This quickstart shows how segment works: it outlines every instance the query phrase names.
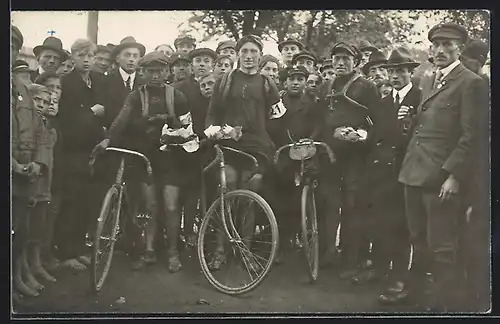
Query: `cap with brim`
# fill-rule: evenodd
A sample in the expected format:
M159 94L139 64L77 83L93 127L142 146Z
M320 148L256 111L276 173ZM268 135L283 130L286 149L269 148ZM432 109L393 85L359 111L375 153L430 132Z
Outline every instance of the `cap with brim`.
M410 52L407 48L403 47L399 47L395 49L394 49L391 54L387 62L388 63L383 65L383 67L387 68L398 67L405 67L414 68L420 65L420 63L416 62L413 60Z
M123 50L129 48L135 48L139 49L141 57L145 55L145 51L146 51L144 46L136 41L134 37L130 36L128 36L121 40L121 41L119 45L115 46L115 47L112 52L112 57L116 57Z
M365 75L368 74L370 68L377 65L382 65L387 63L387 60L385 56L381 51L377 50L377 51L372 52L367 63L362 67L362 71Z
M312 61L316 63L317 61L317 60L313 53L311 53L306 51L302 51L294 55L292 59L292 65L296 63L299 59L307 59Z
M235 50L238 52L245 43L251 42L257 45L262 52L263 48L263 43L260 37L255 35L246 35L241 38L240 38L236 44Z
M366 51L370 51L375 52L373 51L378 51L378 48L371 44L369 41L364 40L360 42L359 49L362 52Z
M325 60L322 65L320 69L320 72L322 72L326 69L331 68L333 68L333 65L332 60Z
M22 60L16 60L13 65L12 70L14 72L31 72L34 70L30 69L29 65L26 61Z
M304 44L295 39L288 39L284 41L279 43L278 45L278 49L280 53L281 52L284 46L287 45L294 44L295 46L296 44L300 51L301 51L305 48Z
M177 49L179 45L183 43L188 43L195 46L196 48L196 38L195 40L192 36L186 35L187 36L182 36L175 39L174 41L174 45Z
M54 51L60 55L61 62L62 61L66 61L68 57L67 53L63 50L62 42L59 38L51 36L45 39L42 45L39 45L33 48L33 53L38 57L43 50L50 50Z
M173 66L179 61L184 61L188 63L190 63L189 55L187 53L181 52L175 52L170 56L169 63L172 67Z
M266 55L263 55L260 60L259 64L259 68L262 69L268 62L272 62L277 64L278 68L279 67L280 63L278 59L272 55L268 55L270 54Z
M286 69L286 78L288 78L294 75L303 75L306 79L309 75L309 73L304 67L300 66L298 67L290 67Z
M207 48L199 48L192 50L189 54L189 60L191 60L198 56L202 56L205 55L211 57L215 62L215 60L217 57L217 53L211 49Z
M216 63L224 59L227 59L234 63L232 58L230 57L232 56L226 55L218 55L214 62L215 63Z
M230 48L235 49L236 45L236 42L231 40L226 40L228 41L223 41L219 43L216 49L217 54L218 53L222 50Z
M109 47L102 45L98 45L97 47L96 54L99 53L111 53L111 49Z
M150 52L143 57L139 63L140 67L149 67L156 66L161 67L168 66L168 58L164 53L160 52Z
M331 54L332 58L336 53L342 52L347 53L352 56L353 56L356 61L357 59L357 63L356 66L359 65L360 61L361 61L362 55L358 48L354 45L342 42L338 42L331 50Z
M11 25L12 41L17 43L18 44L18 48L21 48L23 44L24 41L23 36L19 29L15 26Z
M463 27L457 24L453 23L445 23L438 25L434 26L428 33L428 38L431 42L435 39L461 39L462 43L466 43L468 39L468 35L467 30Z

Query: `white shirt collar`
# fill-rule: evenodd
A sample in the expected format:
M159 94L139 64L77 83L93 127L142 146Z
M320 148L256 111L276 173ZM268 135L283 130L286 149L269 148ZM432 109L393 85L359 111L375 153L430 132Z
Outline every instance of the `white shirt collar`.
M460 60L457 60L448 66L442 69L438 69L440 70L442 74L442 78L446 77L452 70L460 64Z
M129 74L120 67L119 68L119 72L122 78L124 83L126 83L126 81L130 75L131 81L131 85L133 88L135 78L136 76L136 72Z
M404 100L405 96L406 96L413 86L412 82L410 82L410 83L398 91L399 90L393 89L393 90L392 96L393 94L393 99L395 100L398 93L399 93L399 99L400 103Z

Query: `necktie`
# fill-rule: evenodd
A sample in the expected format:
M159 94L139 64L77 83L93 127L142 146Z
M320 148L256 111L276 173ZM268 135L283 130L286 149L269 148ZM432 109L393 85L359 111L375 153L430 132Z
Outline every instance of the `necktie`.
M395 98L395 104L398 108L400 104L400 100L399 91L398 91Z
M131 78L130 75L126 81L126 86L130 92L131 90L132 92L131 83Z
M438 85L440 84L442 80L443 74L439 69L437 72L436 70L436 78L434 84L434 89L437 89Z

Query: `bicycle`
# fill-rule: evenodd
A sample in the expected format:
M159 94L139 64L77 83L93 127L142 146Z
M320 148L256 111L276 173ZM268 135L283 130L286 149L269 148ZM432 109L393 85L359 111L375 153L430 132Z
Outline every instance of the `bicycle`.
M300 162L300 171L295 174L295 184L297 187L302 185L301 201L301 224L302 250L307 261L309 278L311 282L317 281L319 266L319 248L318 225L316 210L315 191L318 185L317 180L305 166L305 161L313 158L316 154L316 146L324 147L332 164L335 162L335 157L329 146L326 143L313 141L312 139L302 139L297 142L285 145L279 148L276 153L274 159L274 164L278 163L281 151L290 147L289 154L290 159Z
M250 178L258 171L258 161L252 155L230 147L214 144L216 156L206 167L202 168L201 201L201 211L202 220L199 228L197 246L198 257L203 274L210 284L218 290L229 295L239 295L255 289L263 280L269 272L278 247L278 227L273 211L267 202L258 193L245 189L228 190L226 180L224 151L229 151L248 158L252 163ZM219 180L218 197L211 205L207 212L205 180L206 173L218 164L219 174ZM209 260L216 254L223 245L226 258L222 269L211 269ZM240 217L237 209L246 206L244 216ZM213 142L209 140L202 140L199 145L205 145ZM228 244L232 254L225 253ZM243 284L235 283L243 276ZM184 144L168 144L168 146L181 146ZM250 202L246 204L240 202L246 199ZM263 241L269 237L269 242ZM257 212L256 207L260 208Z
M93 242L90 273L90 279L91 287L94 292L100 291L106 279L110 269L115 245L124 232L126 217L135 217L133 220L134 225L142 229L146 227L148 220L152 217L147 213L140 213L136 210L137 206L132 210L132 206L127 189L127 184L124 178L126 156L134 156L142 158L146 165L147 177L147 183L152 183L152 168L149 160L141 153L125 149L114 147L107 147L105 152L116 152L121 153L121 158L119 167L116 175L115 182L108 190L104 198L98 220ZM94 158L89 164L93 173ZM104 265L102 269L99 265Z

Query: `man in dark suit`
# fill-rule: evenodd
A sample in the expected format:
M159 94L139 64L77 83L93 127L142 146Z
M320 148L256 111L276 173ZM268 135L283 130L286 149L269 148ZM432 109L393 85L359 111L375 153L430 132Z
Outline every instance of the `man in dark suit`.
M418 296L423 285L426 271L431 267L434 280L430 295L423 299L428 309L439 311L449 311L458 310L461 291L459 285L457 266L457 221L463 211L463 201L472 175L471 164L476 143L477 123L477 111L484 103L484 81L460 63L459 58L468 36L464 27L452 23L446 23L433 27L427 36L432 43L432 56L437 67L435 76L423 81L422 101L417 109L412 134L398 180L405 185L405 197L406 213L413 249L413 261L411 270L413 291ZM409 111L408 107L400 107L399 117L402 117Z
M131 91L135 90L140 86L144 84L143 78L139 77L137 73L138 64L140 59L145 53L145 47L136 41L133 37L129 36L124 38L113 50L111 56L112 60L116 60L119 66L118 69L114 70L106 76L106 91L108 95L104 104L105 110L105 125L108 129L122 108L126 98Z
M381 100L380 108L376 110L374 117L374 127L369 140L370 151L363 188L368 191L361 197L365 200L366 214L366 220L365 227L367 236L372 238L375 248L372 253L373 268L352 278L355 283L363 283L382 276L388 273L390 279L387 288L379 298L381 302L394 303L403 299L407 296L405 282L410 256L409 236L406 223L404 203L404 186L398 182L398 175L408 142L409 136L408 132L409 126L397 120L399 106L418 107L421 95L421 90L410 82L413 71L419 64L413 60L408 49L401 47L395 49L387 62L380 66L387 70L393 89L390 94ZM390 264L392 260L392 271L390 271Z
M42 44L34 47L33 52L37 59L39 66L39 68L31 73L31 79L33 83L38 76L45 72L56 72L61 64L68 59L68 55L63 49L62 43L59 38L50 36L46 38Z

